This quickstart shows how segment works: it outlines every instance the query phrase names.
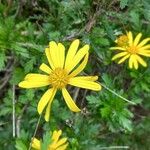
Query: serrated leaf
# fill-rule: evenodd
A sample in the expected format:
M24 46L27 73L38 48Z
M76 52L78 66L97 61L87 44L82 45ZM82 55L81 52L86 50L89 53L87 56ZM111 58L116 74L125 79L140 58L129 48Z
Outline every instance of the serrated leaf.
M110 44L108 39L104 38L100 38L99 40L99 44L102 46L109 46Z
M106 118L110 115L111 111L109 106L106 107L102 108L101 107L100 112L102 117L105 118Z
M41 144L41 150L47 150L49 145L51 142L51 135L53 135L49 133L51 132L47 131L45 135L43 136L43 140Z
M135 29L140 31L141 29L141 25L140 14L134 10L130 12L130 20L132 24L133 22L133 26Z
M119 116L119 121L120 123L126 130L131 131L132 131L132 127L131 120L130 120L124 116L120 115L122 116L117 115Z
M35 58L30 58L32 59L28 61L25 65L25 72L29 72L29 71L33 70L33 66L35 63Z
M104 73L102 76L102 78L107 86L111 86L112 84L112 80L108 74Z
M29 53L27 49L16 44L12 44L12 49L18 54L26 58L29 58Z
M96 105L100 105L100 100L96 97L92 95L88 96L86 96L86 98L88 102L88 103L94 105L92 104Z
M120 7L121 9L125 8L128 4L128 1L130 0L120 0Z
M17 150L27 150L27 148L25 144L24 145L23 141L19 140L16 140L16 145L15 146Z
M35 93L34 95L35 91L33 89L29 89L26 94L27 99L32 101L34 97Z
M4 116L12 113L12 108L10 107L5 107L5 108L0 110L0 116Z
M24 70L21 68L15 68L14 72L13 70L13 75L11 81L9 81L13 84L17 84L23 79L24 75Z

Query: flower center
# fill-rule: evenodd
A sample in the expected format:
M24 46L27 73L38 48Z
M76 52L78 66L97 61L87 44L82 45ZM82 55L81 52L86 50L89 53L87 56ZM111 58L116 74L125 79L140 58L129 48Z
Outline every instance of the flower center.
M128 52L132 54L136 54L138 51L137 47L135 46L131 46L127 48Z
M118 45L119 46L124 47L128 46L128 37L126 35L122 35L118 37L116 41L116 42Z
M57 68L48 76L50 77L50 81L53 87L58 88L62 88L66 86L68 84L69 80L69 76L66 70L65 70L61 68Z

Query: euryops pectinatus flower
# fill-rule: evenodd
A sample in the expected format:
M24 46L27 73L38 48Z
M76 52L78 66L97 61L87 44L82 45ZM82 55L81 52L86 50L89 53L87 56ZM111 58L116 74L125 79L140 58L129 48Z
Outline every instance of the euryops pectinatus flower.
M48 150L65 150L66 149L68 145L67 138L63 138L59 139L62 133L62 131L61 130L57 131L55 130L52 135L51 142L48 146ZM41 143L38 139L34 138L33 137L32 143L32 147L37 150L41 150Z
M95 82L98 78L97 76L77 76L85 67L87 63L88 59L89 52L89 45L86 45L82 47L78 50L79 45L79 41L78 39L73 41L65 57L65 48L63 44L59 43L58 44L53 41L49 43L49 47L45 49L46 56L48 60L50 67L43 63L40 67L40 69L48 75L28 73L23 81L21 83L20 81L19 86L23 88L33 88L47 86L48 84L49 88L41 98L38 104L38 111L40 115L43 111L46 106L45 119L47 121L49 121L51 106L52 102L57 91L57 90L61 90L65 101L71 111L75 112L79 112L80 110L76 105L67 90L67 85L71 85L76 86L82 88L98 91L101 90L101 85Z
M142 35L140 32L133 40L133 36L131 31L130 31L125 34L127 35L122 35L115 41L117 44L117 46L115 47L111 47L112 50L118 50L122 51L120 52L113 57L112 60L121 59L118 61L118 65L119 64L123 63L126 59L129 59L129 68L133 68L138 69L138 65L140 64L145 67L147 66L147 63L142 59L140 55L148 57L150 57L150 44L147 43L150 41L150 38L148 38L141 40Z

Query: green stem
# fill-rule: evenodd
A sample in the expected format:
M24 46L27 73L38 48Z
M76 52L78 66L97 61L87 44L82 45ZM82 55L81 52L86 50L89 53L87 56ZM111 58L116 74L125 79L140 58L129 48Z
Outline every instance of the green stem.
M135 105L137 104L123 97L112 90L105 85L101 83L100 83L104 88L113 94L127 102L133 105Z
M112 146L108 147L100 147L99 150L104 150L107 149L105 150L112 149L116 149L114 150L119 149L129 149L129 146Z
M42 114L39 116L39 117L38 121L36 125L36 126L32 139L28 150L31 150L32 146L33 140L35 137L39 126Z

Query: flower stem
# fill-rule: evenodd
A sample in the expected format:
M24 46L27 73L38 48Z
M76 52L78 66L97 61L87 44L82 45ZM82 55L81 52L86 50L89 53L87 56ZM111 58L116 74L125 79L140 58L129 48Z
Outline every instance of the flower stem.
M112 149L116 149L114 150L119 149L129 149L129 146L112 146L108 147L100 147L99 150L104 150L107 149L105 150Z
M37 122L36 126L32 139L29 147L28 150L31 150L32 146L32 144L33 140L36 135L40 122L42 114L39 116L39 118Z
M16 104L15 99L15 85L13 85L12 90L13 95L12 96L13 112L12 114L13 126L13 137L15 137L16 133L15 135L16 131L16 122L14 121L16 121L15 108L15 102Z
M100 83L104 88L113 94L127 102L133 105L135 105L137 104L123 97L112 90L105 85L101 83Z

